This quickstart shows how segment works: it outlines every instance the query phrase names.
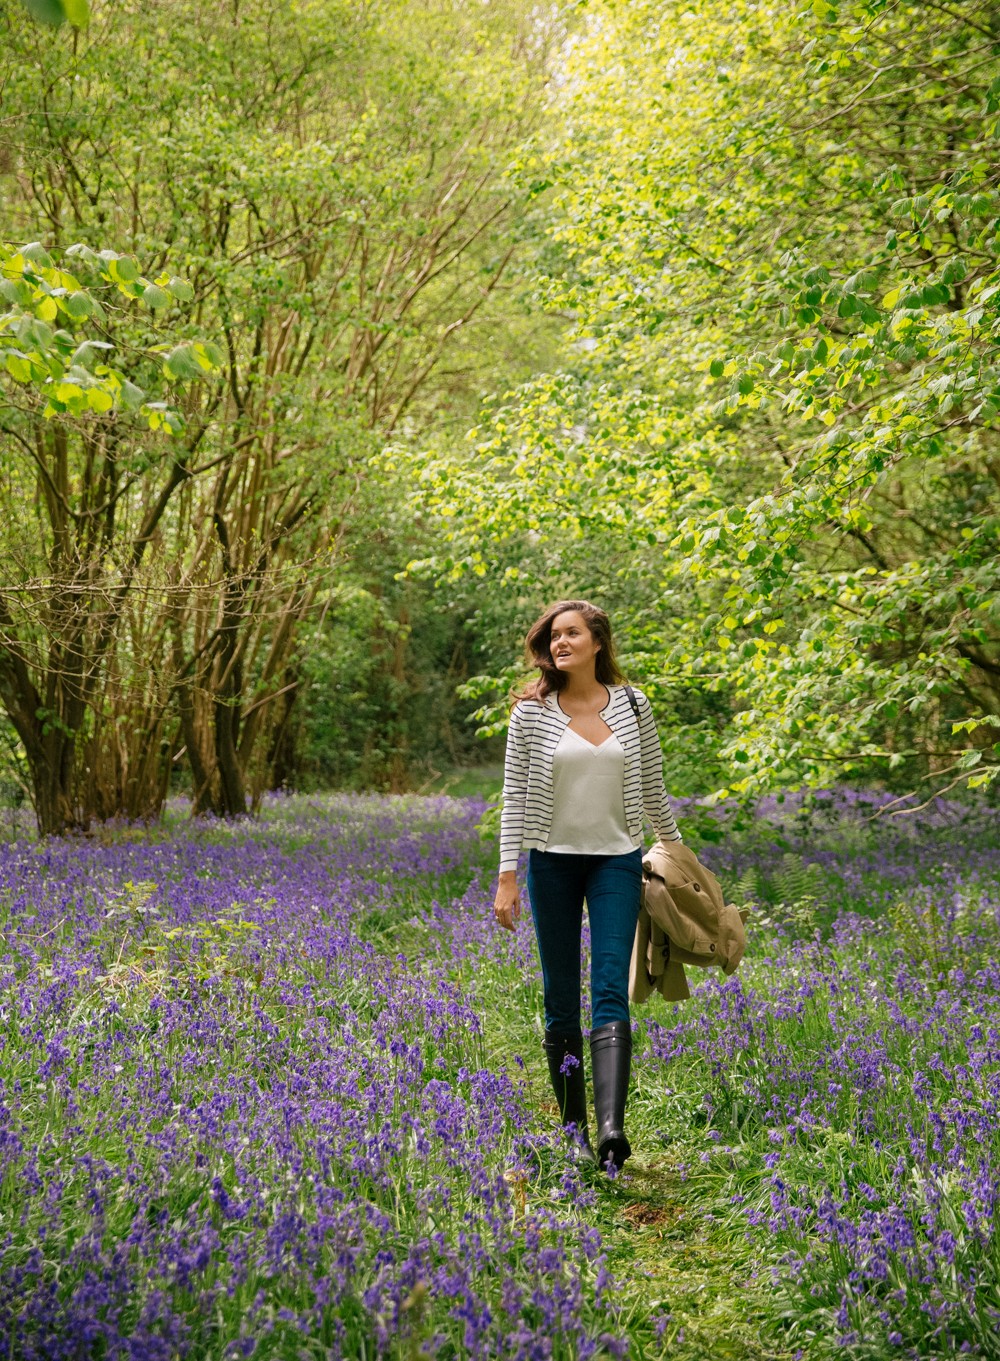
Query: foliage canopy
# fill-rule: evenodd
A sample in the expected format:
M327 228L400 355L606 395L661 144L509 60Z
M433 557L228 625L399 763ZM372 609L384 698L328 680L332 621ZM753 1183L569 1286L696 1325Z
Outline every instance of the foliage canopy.
M776 6L642 3L590 5L585 26L566 50L551 121L521 162L521 177L541 193L538 302L569 319L565 363L502 397L485 415L466 460L428 459L420 494L435 497L453 527L447 565L523 589L523 619L566 577L624 603L625 636L636 666L679 717L696 697L703 721L677 724L688 772L714 766L717 788L752 793L776 782L821 782L850 770L915 779L969 773L972 786L995 778L1000 666L1000 450L998 446L1000 293L997 137L1000 103L997 14L987 5L818 4L798 11Z
M4 582L3 663L19 698L12 709L46 827L72 826L118 810L138 817L158 809L174 760L185 755L199 808L238 814L272 781L296 686L296 631L343 569L354 524L396 518L396 489L369 476L368 461L382 440L462 407L468 376L441 363L466 331L496 323L498 287L510 262L517 195L501 176L509 154L534 118L533 92L544 74L546 32L525 7L512 3L483 11L433 5L314 3L291 8L279 0L220 10L174 0L144 9L97 5L86 33L52 32L11 11L2 16L11 65L2 104L6 142L0 164L11 185L3 227L9 240L39 239L58 270L84 259L107 262L107 281L142 299L139 310L109 312L79 290L44 300L30 332L40 346L48 310L90 310L89 350L64 354L75 378L32 406L19 386L47 357L10 353L6 370L12 389L0 492L5 520L26 503L34 507L16 536ZM154 373L179 389L171 414L142 409L171 427L181 446L152 445L143 425L125 418ZM112 345L116 374L82 363ZM56 487L55 502L30 500L35 482Z

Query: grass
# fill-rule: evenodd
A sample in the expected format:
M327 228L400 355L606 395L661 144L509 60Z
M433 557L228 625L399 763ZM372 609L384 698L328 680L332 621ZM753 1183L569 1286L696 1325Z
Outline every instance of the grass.
M919 822L871 822L872 807L826 801L814 809L794 807L727 841L713 862L730 886L750 882L755 900L748 957L736 980L707 975L688 1004L639 1007L630 1119L636 1155L622 1179L600 1188L593 1215L630 1300L633 1347L652 1356L650 1300L671 1315L659 1343L672 1356L999 1356L1000 1254L995 1229L1000 1102L1000 973L995 965L1000 949L999 819L990 809L941 804ZM537 985L515 950L512 967L468 975L482 1011L526 1059L535 1101L546 1104Z
M541 993L529 924L512 937L493 928L489 911L494 848L475 833L481 806L445 798L319 798L274 800L259 824L170 824L73 843L9 844L0 862L0 1337L0 1358L357 1357L631 1356L637 1359L998 1356L999 1268L995 1230L1000 1099L998 827L995 814L946 809L893 833L859 820L851 805L781 812L704 850L725 880L755 898L748 957L735 979L701 975L690 1002L637 1008L629 1128L636 1155L614 1182L567 1159L542 1058Z
M750 1244L744 1223L734 1222L724 1186L707 1195L704 1183L687 1175L691 1160L705 1145L705 1124L696 1074L674 1124L670 1142L665 1145L658 1087L652 1100L634 1088L628 1116L635 1153L624 1174L612 1182L599 1172L587 1180L594 1196L589 1219L599 1229L628 1327L632 1356L640 1360L668 1356L676 1361L700 1361L704 1358L783 1361L795 1355L783 1321L772 1309L770 1283L760 1275L766 1261L759 1244ZM494 1068L509 1066L514 1055L524 1064L528 1102L551 1128L559 1115L549 1084L541 1046L543 1026L540 985L525 965L524 948L531 930L522 922L523 946L491 960L489 967L452 968L451 977L473 991L484 1022L487 1063ZM667 1005L652 1003L651 1015L667 1015ZM649 1084L649 1073L636 1075Z
M493 802L499 799L503 782L503 769L501 765L489 766L457 766L434 775L421 789L421 793L433 795L446 795L456 798L475 798Z

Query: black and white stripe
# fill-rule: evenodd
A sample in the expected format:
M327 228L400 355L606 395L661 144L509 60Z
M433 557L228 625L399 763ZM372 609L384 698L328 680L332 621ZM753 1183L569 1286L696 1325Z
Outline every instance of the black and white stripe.
M507 739L501 827L501 872L516 868L521 849L544 849L548 841L553 811L552 757L569 718L562 710L554 693L541 702L521 701L512 710ZM642 839L644 815L649 821L659 841L681 841L662 775L662 751L649 700L641 691L633 689L638 708L638 719L632 709L624 686L609 686L610 702L600 714L625 750L624 798L628 833L638 844Z

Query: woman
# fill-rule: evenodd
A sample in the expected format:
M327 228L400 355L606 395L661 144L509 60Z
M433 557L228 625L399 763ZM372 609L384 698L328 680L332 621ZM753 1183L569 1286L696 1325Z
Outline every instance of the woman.
M544 1048L563 1123L574 1126L588 1156L593 1156L588 1129L580 1010L582 908L586 899L590 923L592 1016L590 1043L599 1162L619 1169L632 1150L623 1128L631 1058L628 973L640 901L643 814L661 840L680 840L663 781L661 749L648 699L640 691L629 691L616 661L608 615L587 601L561 601L547 609L526 635L527 655L542 674L517 697L508 732L501 827L501 864L493 913L500 925L511 931L521 916L516 870L520 850L529 849L527 886L542 968L546 1025Z

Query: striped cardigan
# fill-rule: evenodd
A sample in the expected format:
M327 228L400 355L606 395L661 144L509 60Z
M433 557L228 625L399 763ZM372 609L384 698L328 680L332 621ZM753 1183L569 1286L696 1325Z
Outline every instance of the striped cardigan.
M507 738L500 845L500 873L516 868L521 849L544 849L548 840L553 811L553 754L570 717L563 712L554 692L541 701L520 701L512 710ZM664 785L661 748L649 700L640 690L634 690L639 712L637 720L623 685L608 686L610 701L600 715L622 745L625 753L624 794L628 833L637 844L642 840L644 813L660 841L681 841Z

